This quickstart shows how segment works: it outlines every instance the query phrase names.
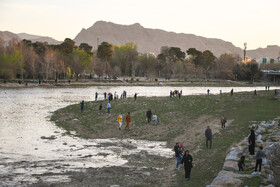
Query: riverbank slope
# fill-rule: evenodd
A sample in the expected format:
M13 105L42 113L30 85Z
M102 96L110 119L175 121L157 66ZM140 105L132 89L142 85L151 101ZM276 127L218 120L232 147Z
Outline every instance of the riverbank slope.
M127 158L129 162L126 167L120 168L111 167L113 168L92 169L84 173L72 173L72 180L71 185L75 185L85 186L90 184L107 185L117 184L123 186L184 186L187 184L191 186L204 186L212 181L222 167L226 155L230 146L244 138L249 133L248 126L249 124L271 119L279 116L279 107L280 101L273 96L274 91L263 91L254 96L252 92L236 93L232 96L228 94L219 95L201 96L183 96L180 100L179 98L159 97L153 98L139 97L136 102L131 98L120 100L115 100L111 102L112 108L110 115L105 114L105 107L107 103L105 101L89 102L85 102L85 111L81 113L79 104L69 106L59 110L54 113L51 119L59 126L65 129L71 134L70 131L76 131L79 136L85 138L116 138L125 139L127 138L160 141L166 141L171 150L177 141L184 143L185 149L189 149L194 159L194 166L192 173L191 180L187 182L184 179L184 174L183 170L175 171L175 158L159 158L150 156L145 153L145 158L138 156ZM117 117L120 112L124 114L131 113L132 122L130 131L119 130L116 121ZM213 140L213 149L205 149L204 132L208 124L214 133ZM146 112L149 107L152 111L160 117L160 122L156 125L148 124L145 117ZM228 122L225 130L220 128L220 118L223 113L226 117ZM130 170L138 163L146 168L137 172L137 169ZM103 115L98 115L98 106L103 103ZM129 178L132 182L126 183Z

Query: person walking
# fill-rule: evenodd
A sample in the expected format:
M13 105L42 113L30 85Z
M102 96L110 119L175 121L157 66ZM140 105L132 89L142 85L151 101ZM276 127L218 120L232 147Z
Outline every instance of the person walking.
M222 128L225 128L226 121L227 122L225 117L223 116L225 115L222 115L221 122Z
M206 130L205 130L206 144L206 148L208 148L208 141L210 141L210 146L209 147L211 150L212 144L212 132L209 126L208 125Z
M107 105L107 114L110 114L111 105L109 100L108 102Z
M97 101L98 97L98 93L96 91L95 96L95 101Z
M207 93L209 96L210 94L210 90L208 88Z
M120 113L117 119L117 120L119 124L119 130L121 130L122 122L122 113Z
M249 137L248 136L249 150L250 155L254 155L255 153L255 135L254 130L251 129L251 133Z
M233 96L233 88L231 91L231 96Z
M134 96L134 101L136 102L137 97L137 93L135 93Z
M189 150L186 150L183 157L181 161L182 164L184 164L185 174L185 176L186 180L190 180L191 168L193 167L192 162L193 161L192 157L189 153Z
M146 111L146 115L148 122L149 123L150 123L152 115L152 112L150 108L149 108L147 112Z
M107 93L106 92L102 93L104 94L104 100L108 99L107 98Z
M125 128L126 129L130 130L130 127L129 127L131 120L130 112L128 112L128 114L126 116L126 122L127 124Z
M84 100L82 100L81 104L80 102L81 106L81 112L85 111L84 110Z
M181 149L179 145L179 142L176 142L176 146L175 144L174 149L176 160L176 170L179 170L179 166L181 162L182 159L181 154Z
M265 152L261 150L263 150L263 148L264 147L260 146L258 151L256 153L256 161L255 170L252 174L254 175L257 174L257 169L259 166L259 173L258 173L260 176L261 172L262 158L262 157L266 157Z
M154 114L152 117L153 121L153 125L154 125L158 124L156 123L160 121L159 120L158 116Z
M99 115L103 114L102 113L102 104L100 104L99 107Z

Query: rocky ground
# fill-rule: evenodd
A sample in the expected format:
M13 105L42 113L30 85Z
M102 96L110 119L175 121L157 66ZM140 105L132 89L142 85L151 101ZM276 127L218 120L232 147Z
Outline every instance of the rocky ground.
M266 154L266 158L263 158L262 169L261 174L251 175L254 170L256 160L254 156L249 155L248 150L248 141L247 137L243 140L232 147L230 151L226 157L224 165L223 170L219 172L218 176L212 181L211 185L206 186L208 187L227 186L272 186L270 187L279 185L279 172L280 168L278 168L279 157L277 156L279 152L280 144L280 136L279 119L275 119L274 121L263 122L258 125L251 125L250 128L256 130L256 152L259 146L263 146ZM246 157L245 162L246 167L244 172L239 172L237 163L242 155Z

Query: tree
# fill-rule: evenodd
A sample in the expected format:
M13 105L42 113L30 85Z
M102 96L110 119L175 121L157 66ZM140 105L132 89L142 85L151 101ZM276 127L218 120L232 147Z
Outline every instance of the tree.
M170 78L171 76L176 77L176 73L180 71L177 71L180 69L179 66L182 66L182 63L185 58L185 53L180 50L182 49L175 47L170 47L165 46L161 47L161 52L157 57L158 60L161 65L162 69L162 71L164 74L166 78Z
M101 59L102 62L105 62L106 66L106 74L108 77L108 60L109 62L112 58L113 49L112 48L112 44L110 44L107 42L102 42L101 45L98 46L97 55L98 58Z
M44 74L47 81L48 81L50 75L53 75L54 71L56 73L57 56L56 51L51 49L47 49L47 51L45 53L44 60L45 58L45 63L43 64Z
M0 56L0 76L5 79L8 78L15 78L17 74L19 74L23 71L24 63L24 58L21 56L19 51L17 50L16 50L10 54L4 53L1 55Z
M79 47L80 50L84 50L89 56L92 56L93 55L92 50L92 46L91 46L86 43L81 43Z
M73 60L72 67L72 71L75 71L75 74L80 74L85 71L88 72L93 72L93 69L90 68L90 66L92 62L92 57L87 55L87 54L84 50L74 49L72 55L71 55Z
M60 48L63 53L68 54L72 53L73 50L75 45L75 42L69 38L66 38L63 43L60 44Z

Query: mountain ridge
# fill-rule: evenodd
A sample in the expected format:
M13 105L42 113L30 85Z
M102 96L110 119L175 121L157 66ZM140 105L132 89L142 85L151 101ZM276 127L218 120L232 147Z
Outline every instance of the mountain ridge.
M152 53L159 54L161 46L178 47L183 51L185 51L190 48L195 48L201 51L208 50L212 51L215 56L219 57L221 54L226 53L238 54L243 58L243 49L235 46L230 42L217 38L207 38L202 36L198 36L194 34L178 33L171 31L165 31L161 29L157 29L145 28L139 23L124 25L116 24L112 22L100 21L96 21L93 25L86 29L83 27L73 40L75 41L76 45L83 43L87 43L92 46L96 50L98 45L99 45L104 41L117 45L124 45L125 43L132 42L136 44L140 53ZM58 44L63 43L47 36L32 35L25 33L14 34L14 33L8 31L0 32L0 37L3 38L6 43L10 40L14 38L18 40L24 39L28 39L35 43L37 41L42 42L47 42L50 44ZM271 58L278 58L280 55L280 47L277 45L269 45L265 48L260 48L251 50L247 50L247 57L258 59L266 57Z

